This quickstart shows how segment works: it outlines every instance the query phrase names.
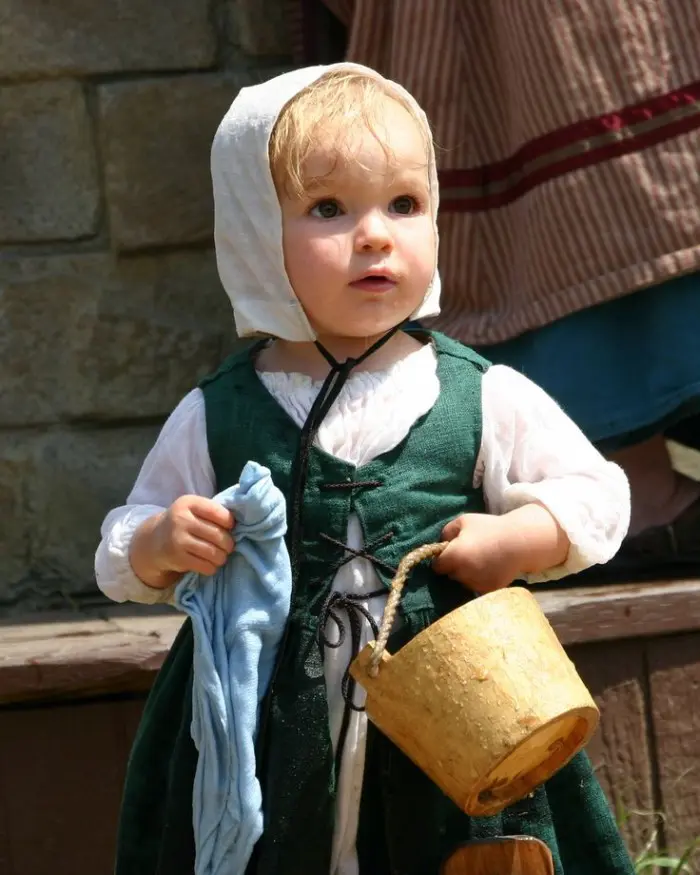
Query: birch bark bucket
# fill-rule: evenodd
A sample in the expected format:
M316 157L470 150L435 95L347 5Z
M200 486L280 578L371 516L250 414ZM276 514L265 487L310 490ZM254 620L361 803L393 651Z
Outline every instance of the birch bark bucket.
M351 666L352 677L367 691L366 715L467 814L474 816L493 815L531 792L561 768L590 740L599 720L599 710L532 594L522 587L507 588L473 599L424 630L393 656L385 650L405 580L413 565L444 550L443 543L420 548L403 559L393 583L377 641L362 649Z

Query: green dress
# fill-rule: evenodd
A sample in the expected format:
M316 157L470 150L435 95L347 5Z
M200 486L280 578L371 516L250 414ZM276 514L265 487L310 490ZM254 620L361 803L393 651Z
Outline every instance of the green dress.
M348 517L355 513L362 523L366 553L386 588L401 557L417 546L438 540L444 524L461 513L484 511L483 495L472 485L481 439L481 378L489 364L469 349L438 334L429 335L438 356L439 398L397 447L358 469L312 446L300 507L303 523L296 548L299 562L290 614L273 679L261 709L257 745L258 774L263 792L265 831L248 866L247 875L329 875L338 759L331 746L323 664L322 630L333 579L339 565L353 557L345 547ZM362 875L437 875L442 861L463 841L501 835L531 835L546 841L553 854L557 875L632 875L633 868L586 755L580 755L533 795L492 818L468 818L381 733L369 725L357 847ZM197 755L189 732L192 707L192 630L186 622L149 695L129 762L119 830L116 875L193 875L192 788ZM252 351L246 351L230 358L218 372L203 382L209 451L219 491L235 483L248 459L266 465L289 502L300 431L263 386L254 370ZM462 588L425 565L414 570L400 604L401 625L388 644L392 651L471 596Z

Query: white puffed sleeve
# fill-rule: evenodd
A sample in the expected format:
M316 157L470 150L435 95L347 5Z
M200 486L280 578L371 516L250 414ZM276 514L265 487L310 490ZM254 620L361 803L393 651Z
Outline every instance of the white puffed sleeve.
M208 451L204 402L201 390L195 389L182 399L164 425L156 442L146 458L125 505L114 509L106 516L101 528L102 539L95 555L95 570L97 583L102 592L111 599L118 602L131 601L150 604L170 601L174 588L158 589L145 584L134 574L129 561L129 547L135 531L146 519L171 505L174 500L183 495L194 494L210 498L215 494L215 479Z
M538 503L546 507L569 537L571 546L565 563L528 578L530 583L557 579L611 559L619 548L629 526L630 506L629 486L625 475L619 466L606 460L553 400L543 390L519 373L503 365L494 365L485 373L482 384L482 443L474 480L483 487L486 504L491 513L502 514L529 503Z

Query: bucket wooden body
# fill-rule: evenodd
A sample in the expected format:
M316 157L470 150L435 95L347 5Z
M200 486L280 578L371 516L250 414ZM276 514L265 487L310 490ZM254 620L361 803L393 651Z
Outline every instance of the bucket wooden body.
M426 629L392 657L384 651L374 678L371 665L374 644L367 645L351 665L352 676L367 691L367 716L465 812L474 816L494 814L521 798L550 777L587 743L597 726L599 711L532 594L523 588L515 587L495 592L470 601Z

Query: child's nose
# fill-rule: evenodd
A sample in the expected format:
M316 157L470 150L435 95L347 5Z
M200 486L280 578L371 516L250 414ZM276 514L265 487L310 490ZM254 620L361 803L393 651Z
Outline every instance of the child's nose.
M385 250L392 247L393 243L389 227L384 217L378 212L367 213L359 222L356 233L356 248L360 251L378 251Z

